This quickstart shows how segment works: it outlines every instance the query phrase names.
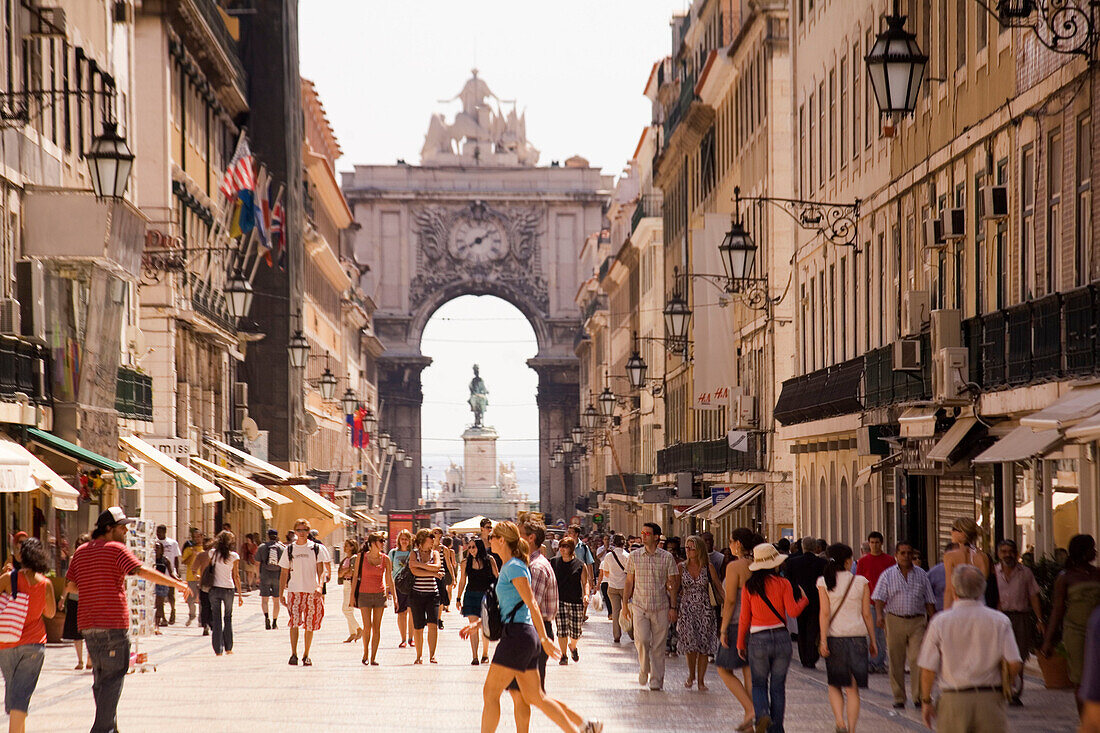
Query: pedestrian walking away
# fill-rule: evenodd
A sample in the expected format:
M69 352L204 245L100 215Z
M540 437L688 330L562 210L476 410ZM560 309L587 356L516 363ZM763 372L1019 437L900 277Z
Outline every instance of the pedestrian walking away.
M626 580L626 566L629 558L625 548L625 537L617 532L612 538L610 547L604 554L600 565L601 583L606 585L606 592L612 627L613 643L620 643L622 631L620 624L620 618L623 606L623 596Z
M739 654L749 662L752 681L752 695L755 714L755 733L782 733L785 710L785 686L792 650L787 624L788 617L797 617L809 604L808 598L804 595L796 602L792 583L778 575L778 569L787 558L771 544L762 542L753 548L753 562L748 566L751 573L742 591L737 644Z
M468 541L461 567L455 605L470 624L480 617L482 600L490 587L494 584L499 571L495 558L489 554L483 541L479 538ZM471 665L475 666L488 661L489 639L482 634L472 634L470 638L472 657ZM479 642L483 652L483 657L479 658Z
M849 546L837 543L826 548L827 564L822 578L817 581L817 590L821 632L820 653L825 659L829 701L834 717L837 733L855 733L860 710L860 689L868 686L869 655L875 654L875 638L868 579L852 573L853 551Z
M224 530L216 536L210 559L211 569L211 582L209 592L211 607L211 642L216 656L233 653L234 642L232 620L234 594L238 605L243 605L243 597L240 570L240 555L233 550L236 541L232 532Z
M878 580L883 571L897 562L894 557L884 551L884 537L879 531L871 531L866 542L868 551L857 560L856 572L867 579L872 597ZM886 665L887 644L884 624L880 621L877 608L872 604L872 612L875 623L875 632L877 655L872 656L869 669L870 673L883 673L887 672Z
M876 623L885 630L888 651L889 673L895 709L903 709L906 703L905 672L907 662L911 675L912 700L915 706L920 707L920 682L916 670L916 659L920 649L928 619L935 613L934 598L925 572L912 564L912 544L907 540L899 540L895 547L896 564L886 569L880 576L871 597L877 610Z
M412 533L406 529L402 529L397 535L395 547L389 551L388 555L391 562L392 574L392 579L396 579L397 574L406 566L412 548L413 538ZM413 644L412 629L409 623L408 599L406 594L395 588L395 610L400 637L399 648L405 648Z
M1086 633L1085 653L1081 684L1078 690L1079 710L1081 724L1080 733L1100 733L1100 606L1090 615Z
M785 563L783 569L783 574L792 584L797 585L802 593L810 601L806 611L797 617L797 646L800 662L803 667L811 669L815 668L820 655L819 650L821 639L819 623L820 610L819 606L818 581L823 575L827 562L824 556L828 545L825 541L806 536L801 543L803 552L797 555L791 555Z
M944 557L945 576L951 578L955 567L965 564L978 567L987 581L985 600L987 606L994 609L999 608L998 586L993 575L993 562L989 555L977 547L980 528L973 518L964 516L956 519L951 528L952 541L959 545L958 549L946 553ZM944 608L950 608L954 600L953 587L949 582L945 589Z
M680 588L677 627L679 650L685 653L688 669L688 677L684 686L689 689L697 682L698 690L706 690L705 676L710 656L715 655L717 640L717 622L714 612L715 605L722 606L723 592L717 571L711 562L704 539L696 534L688 537L685 544L686 560L679 565Z
M434 549L434 539L430 529L425 528L418 531L415 537L413 550L408 559L408 565L414 577L413 586L408 598L416 656L413 664L422 664L425 647L425 628L430 663L437 663L435 657L438 635L439 594L437 580L443 576L443 564L439 554Z
M995 567L995 572L1001 611L1009 617L1022 662L1026 662L1045 632L1042 616L1040 589L1031 570L1019 563L1018 547L1014 540L1004 539L997 544L998 562ZM1013 682L1009 705L1021 707L1024 678L1022 671Z
M162 586L156 586L154 592L154 634L161 635L161 627L169 625L165 613L165 607L169 594L169 588ZM174 578L178 578L164 552L164 543L158 540L154 544L154 568L159 572Z
M174 539L167 536L167 525L159 524L155 530L157 540L161 543L166 561L172 572L165 573L175 578L181 578L180 563L182 552L178 542ZM163 597L170 608L166 621L167 625L174 625L176 621L176 604L175 589L160 587L164 588L163 593L157 597Z
M1067 657L1069 678L1075 686L1081 683L1085 649L1086 627L1092 611L1100 605L1100 570L1093 565L1097 557L1095 541L1090 535L1079 534L1071 538L1067 548L1068 554L1064 568L1055 580L1051 615L1046 630L1042 652L1047 657L1054 653L1054 646L1060 636Z
M751 576L750 566L753 548L764 540L749 529L741 527L733 530L728 545L733 560L725 567L723 603L720 624L719 643L715 658L715 662L720 678L742 707L743 715L742 723L735 729L741 733L745 733L754 729L755 714L751 694L751 677L747 662L737 651L739 617L741 596L745 581Z
M294 526L296 541L287 547L280 560L282 570L280 582L280 596L289 613L290 645L292 653L287 663L294 666L299 663L298 650L299 632L303 638L303 651L301 662L303 666L312 666L310 653L314 632L320 628L324 614L324 605L322 587L330 557L326 547L309 539L310 525L306 519L296 519Z
M65 617L62 635L62 639L72 641L77 658L77 663L74 669L78 670L91 668L90 660L85 663L84 656L84 640L77 623L79 596L77 592L63 592L58 600L58 610L65 612ZM78 536L75 544L74 551L90 540L90 534L83 533ZM191 603L190 597L187 603Z
M209 636L212 623L212 612L209 591L209 587L204 588L201 579L203 573L212 561L212 551L214 544L214 539L204 535L202 542L202 551L195 556L193 563L193 568L200 579L197 584L199 591L199 623L203 630L203 636Z
M0 667L5 683L5 711L9 717L9 733L20 733L24 731L31 698L36 688L45 656L46 631L43 616L53 619L57 609L53 585L45 574L47 570L47 557L40 541L35 537L29 537L13 552L21 567L0 575L0 596L5 602L0 611L0 626L7 635L16 636L15 640L0 643ZM21 602L25 604L25 612L21 620L16 612ZM17 601L21 594L25 601Z
M353 577L358 560L359 547L355 539L349 538L344 541L343 550L344 556L338 569L337 580L343 591L343 599L341 608L347 622L349 635L342 643L350 643L360 639L363 632L356 617L356 609L355 588L352 583Z
M585 564L575 554L576 542L572 536L566 536L559 545L559 555L550 560L557 584L559 600L556 618L557 640L561 650L560 665L567 665L570 655L575 662L579 660L578 642L582 634L591 585L589 574L589 565Z
M121 508L113 505L99 515L91 540L74 553L68 568L66 592L79 592L78 627L83 634L93 674L93 695L97 708L91 733L112 733L117 730L116 712L130 658L130 614L124 584L126 577L133 574L151 583L176 587L187 597L191 591L185 583L145 567L124 544L132 518L127 517Z
M932 618L922 644L918 661L921 684L922 717L926 725L942 733L1003 733L1007 728L1002 680L1002 665L1006 665L1010 679L1020 672L1022 664L1008 616L984 605L986 579L983 570L973 565L963 564L952 570L951 581L955 603L948 609ZM932 698L933 685L938 679L940 692L938 700Z
M680 584L679 571L673 555L657 546L661 536L661 525L650 522L643 525L641 532L642 548L630 553L627 565L627 577L624 589L625 614L632 624L639 661L639 685L648 685L650 690L662 690L664 681L665 650L669 627L677 621L677 604Z
M192 527L189 531L189 537L183 546L180 558L181 572L190 590L190 594L187 598L188 612L188 619L185 625L189 627L198 618L199 599L199 577L195 572L193 567L196 557L204 551L203 544L203 536L199 529Z
M376 659L381 637L381 624L387 599L392 597L396 601L396 592L393 582L391 562L384 552L386 538L381 532L372 532L368 536L353 565L353 575L347 583L353 590L354 604L359 608L362 620L363 664L378 666Z
M947 582L945 566L942 560L928 570L928 577L929 583L932 589L935 602L935 608L937 612L942 611L944 607L944 598ZM944 547L944 555L945 555L958 548L957 543L949 542Z
M490 536L491 548L497 556L509 558L502 567L496 585L496 596L503 622L503 630L483 687L482 733L496 731L500 716L500 696L513 680L517 681L519 694L528 706L538 707L560 729L569 733L600 733L604 727L597 720L586 721L560 701L547 696L541 687L537 670L539 647L550 657L556 657L560 653L546 633L540 611L532 592L530 571L528 566L529 546L519 533L517 526L510 522L501 522L494 527ZM462 628L461 635L464 639L480 630L480 621Z
M267 531L267 541L257 547L256 557L259 568L259 591L261 602L261 608L265 618L265 630L276 629L280 605L280 578L282 570L280 562L287 548L278 540L278 531L272 528Z

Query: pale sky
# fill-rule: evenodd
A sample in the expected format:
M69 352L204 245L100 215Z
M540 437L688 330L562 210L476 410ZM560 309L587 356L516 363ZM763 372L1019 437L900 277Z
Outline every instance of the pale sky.
M651 117L650 103L642 93L653 63L670 53L670 18L687 10L687 0L508 0L427 1L415 3L374 0L303 0L299 5L301 74L314 82L344 152L337 169L349 170L356 164L394 164L399 158L416 165L431 115L440 111L450 120L460 103L439 103L458 94L474 66L498 98L517 101L517 109L526 113L528 139L541 153L540 166L579 154L609 174L620 174ZM473 418L465 402L473 361L479 362L491 395L486 421L501 433L500 459L515 460L521 489L538 498L536 375L524 363L536 350L533 332L517 309L498 299L468 297L447 303L427 326L421 350L436 361L423 375L425 399L422 416L423 466L430 466L433 487L451 458L461 464L461 433Z

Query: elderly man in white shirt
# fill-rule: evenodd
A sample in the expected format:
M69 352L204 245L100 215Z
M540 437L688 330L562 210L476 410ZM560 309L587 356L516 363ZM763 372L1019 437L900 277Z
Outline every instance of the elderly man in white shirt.
M951 608L933 617L926 631L918 661L921 676L922 714L925 724L931 729L933 717L938 718L937 730L941 733L1000 733L1006 729L1005 700L1002 690L1002 661L1007 663L1011 679L1022 670L1022 662L1008 616L984 605L985 579L979 568L962 564L954 569L951 580L956 600ZM937 702L932 704L931 691L938 676L942 693Z

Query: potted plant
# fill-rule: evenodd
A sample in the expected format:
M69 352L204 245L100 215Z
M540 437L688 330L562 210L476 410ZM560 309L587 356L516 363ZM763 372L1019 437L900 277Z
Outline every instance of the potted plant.
M52 618L43 617L43 621L46 629L47 639L47 643L59 643L63 641L62 636L67 613L63 610L58 610ZM63 576L58 576L55 571L51 570L45 574L53 586L55 602L63 596L66 580Z
M1052 655L1048 657L1037 651L1036 658L1043 676L1046 689L1066 689L1074 687L1068 676L1068 663L1064 646L1059 642L1056 646ZM1031 568L1040 590L1040 603L1044 621L1049 621L1052 609L1054 584L1064 565L1049 556L1042 556Z

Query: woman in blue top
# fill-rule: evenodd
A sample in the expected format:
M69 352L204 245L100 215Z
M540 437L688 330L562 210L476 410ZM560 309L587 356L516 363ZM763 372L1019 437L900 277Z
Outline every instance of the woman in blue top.
M500 716L500 696L514 679L524 700L544 713L561 729L570 733L601 733L603 726L599 721L587 721L582 726L572 721L581 719L557 700L547 697L542 689L538 672L539 648L552 658L560 657L560 650L547 635L540 611L533 597L528 561L529 547L514 523L505 521L494 526L489 540L493 553L507 560L500 569L496 586L496 593L504 625L501 638L495 651L483 689L482 733L496 731ZM480 633L480 619L463 628L459 633L464 639L475 633Z
M397 535L395 548L390 550L388 555L391 563L392 573L392 579L395 580L397 575L405 566L411 552L413 536L409 530L403 529ZM399 591L394 587L395 608L401 641L398 647L403 648L413 645L412 630L408 623L409 617L407 596Z

